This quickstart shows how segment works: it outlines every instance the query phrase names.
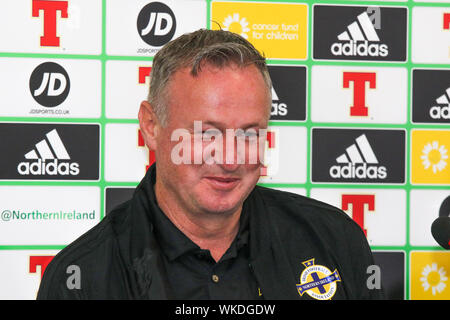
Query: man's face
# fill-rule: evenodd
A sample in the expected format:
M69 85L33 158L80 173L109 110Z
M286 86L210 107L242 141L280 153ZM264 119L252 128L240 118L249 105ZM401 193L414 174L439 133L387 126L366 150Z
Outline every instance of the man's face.
M242 149L237 150L238 144L235 140L233 151L234 157L228 152L229 157L227 162L227 142L227 129L241 129L245 131L251 129L258 133L260 129L266 129L269 117L270 93L259 70L253 65L241 68L233 66L220 69L206 64L195 78L187 68L177 71L170 80L168 90L168 120L165 127L159 127L156 142L157 186L170 204L193 214L204 213L233 213L240 209L243 202L256 184L260 175L260 160L249 163L250 156L257 156L258 151L249 154L251 141L246 140L245 163L237 164L237 156ZM223 140L221 162L194 164L194 157L198 156L198 145L194 147L194 140L205 138L204 130L222 133ZM174 164L172 150L181 140L171 141L172 134L177 128L190 133L191 164ZM204 152L211 141L205 141L201 143ZM265 135L255 139L265 141ZM193 130L201 123L201 130ZM233 163L229 164L231 157Z

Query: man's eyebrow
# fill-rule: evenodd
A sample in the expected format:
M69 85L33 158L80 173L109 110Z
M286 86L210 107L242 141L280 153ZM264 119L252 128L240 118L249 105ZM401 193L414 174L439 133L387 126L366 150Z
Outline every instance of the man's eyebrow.
M216 128L222 128L226 127L225 124L219 121L203 121L202 124L206 125L210 125ZM243 125L245 126L241 128L224 128L227 129L241 129L246 130L250 128L259 127L261 127L260 123L256 122L254 122L252 123Z

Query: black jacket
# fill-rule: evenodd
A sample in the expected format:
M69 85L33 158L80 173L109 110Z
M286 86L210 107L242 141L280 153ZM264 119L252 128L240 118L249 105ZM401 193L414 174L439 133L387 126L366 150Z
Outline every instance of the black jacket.
M249 210L250 246L249 261L265 299L314 299L307 293L320 290L331 295L333 299L377 299L382 297L381 290L369 290L366 283L368 278L367 267L373 264L372 255L362 229L341 210L318 201L298 195L256 186L244 203L244 210ZM150 176L156 172L153 165L136 189L133 198L111 212L97 225L58 253L47 267L43 276L37 298L42 299L171 299L167 275L160 258L161 252L153 234L152 213L158 209L152 198L153 186ZM67 286L72 274L68 266L77 265L81 279L80 289ZM329 279L331 284L313 282L311 266L319 266L320 270L315 274L315 280ZM320 272L324 267L332 273L334 278ZM303 275L310 274L304 280L300 279L302 272L308 268ZM302 290L300 295L298 287L302 285Z

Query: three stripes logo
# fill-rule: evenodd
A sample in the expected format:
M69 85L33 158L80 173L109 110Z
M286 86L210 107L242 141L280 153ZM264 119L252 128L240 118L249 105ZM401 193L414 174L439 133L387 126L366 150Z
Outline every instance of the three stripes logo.
M280 103L279 100L280 100L273 86L272 86L271 92L272 90L272 101L271 116L286 116L288 111L287 106L285 103Z
M53 123L18 123L7 122L0 124L0 151L3 156L0 159L0 180L45 180L54 181L59 180L98 181L100 174L100 125L96 123L83 124Z
M339 42L333 43L331 47L331 51L333 55L338 56L344 55L345 56L362 56L381 57L385 57L389 54L388 45L386 44L380 43L380 39L366 11L357 16L357 20L348 25L346 30L337 36Z
M336 158L337 165L332 166L329 171L331 177L336 178L342 178L346 179L350 178L369 179L385 179L387 176L387 170L385 166L380 166L377 158L365 134L363 134L356 138L356 143L353 144L346 148L345 152Z
M418 123L450 123L450 70L446 69L413 69L412 74L412 121Z
M406 135L405 130L364 129L312 128L311 157L311 178L313 183L329 182L334 183L404 183L406 172Z
M444 94L443 94L436 99L436 103L437 105L431 107L430 110L430 116L432 119L436 119L438 120L443 119L450 120L450 88L447 88Z
M270 65L268 69L272 82L272 97L271 120L285 120L302 121L306 120L306 106L307 72L305 67L301 66L290 66Z
M26 159L31 161L24 161L19 163L17 170L20 175L68 175L75 176L80 174L79 163L70 161L71 159L69 154L56 129L53 129L44 136L46 137L37 143L36 142L35 148L28 152L24 156Z
M408 8L404 7L370 6L330 5L314 4L313 9L313 59L338 60L388 61L407 61Z

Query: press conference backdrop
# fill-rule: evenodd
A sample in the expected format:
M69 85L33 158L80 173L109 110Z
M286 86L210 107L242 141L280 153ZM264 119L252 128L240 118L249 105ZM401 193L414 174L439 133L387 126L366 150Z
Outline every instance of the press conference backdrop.
M430 225L440 215L449 215L450 204L450 1L230 1L186 0L180 1L122 0L17 0L0 3L0 282L0 299L34 299L45 267L56 253L100 221L117 204L130 198L133 190L153 160L153 155L145 146L138 127L137 114L140 102L146 98L153 57L164 44L182 34L202 28L223 29L241 34L266 55L273 84L271 118L266 148L267 166L262 170L260 184L309 196L341 208L359 224L365 233L381 272L381 280L389 299L450 299L450 255L432 239ZM304 268L299 260L298 277ZM374 274L368 269L368 278Z

